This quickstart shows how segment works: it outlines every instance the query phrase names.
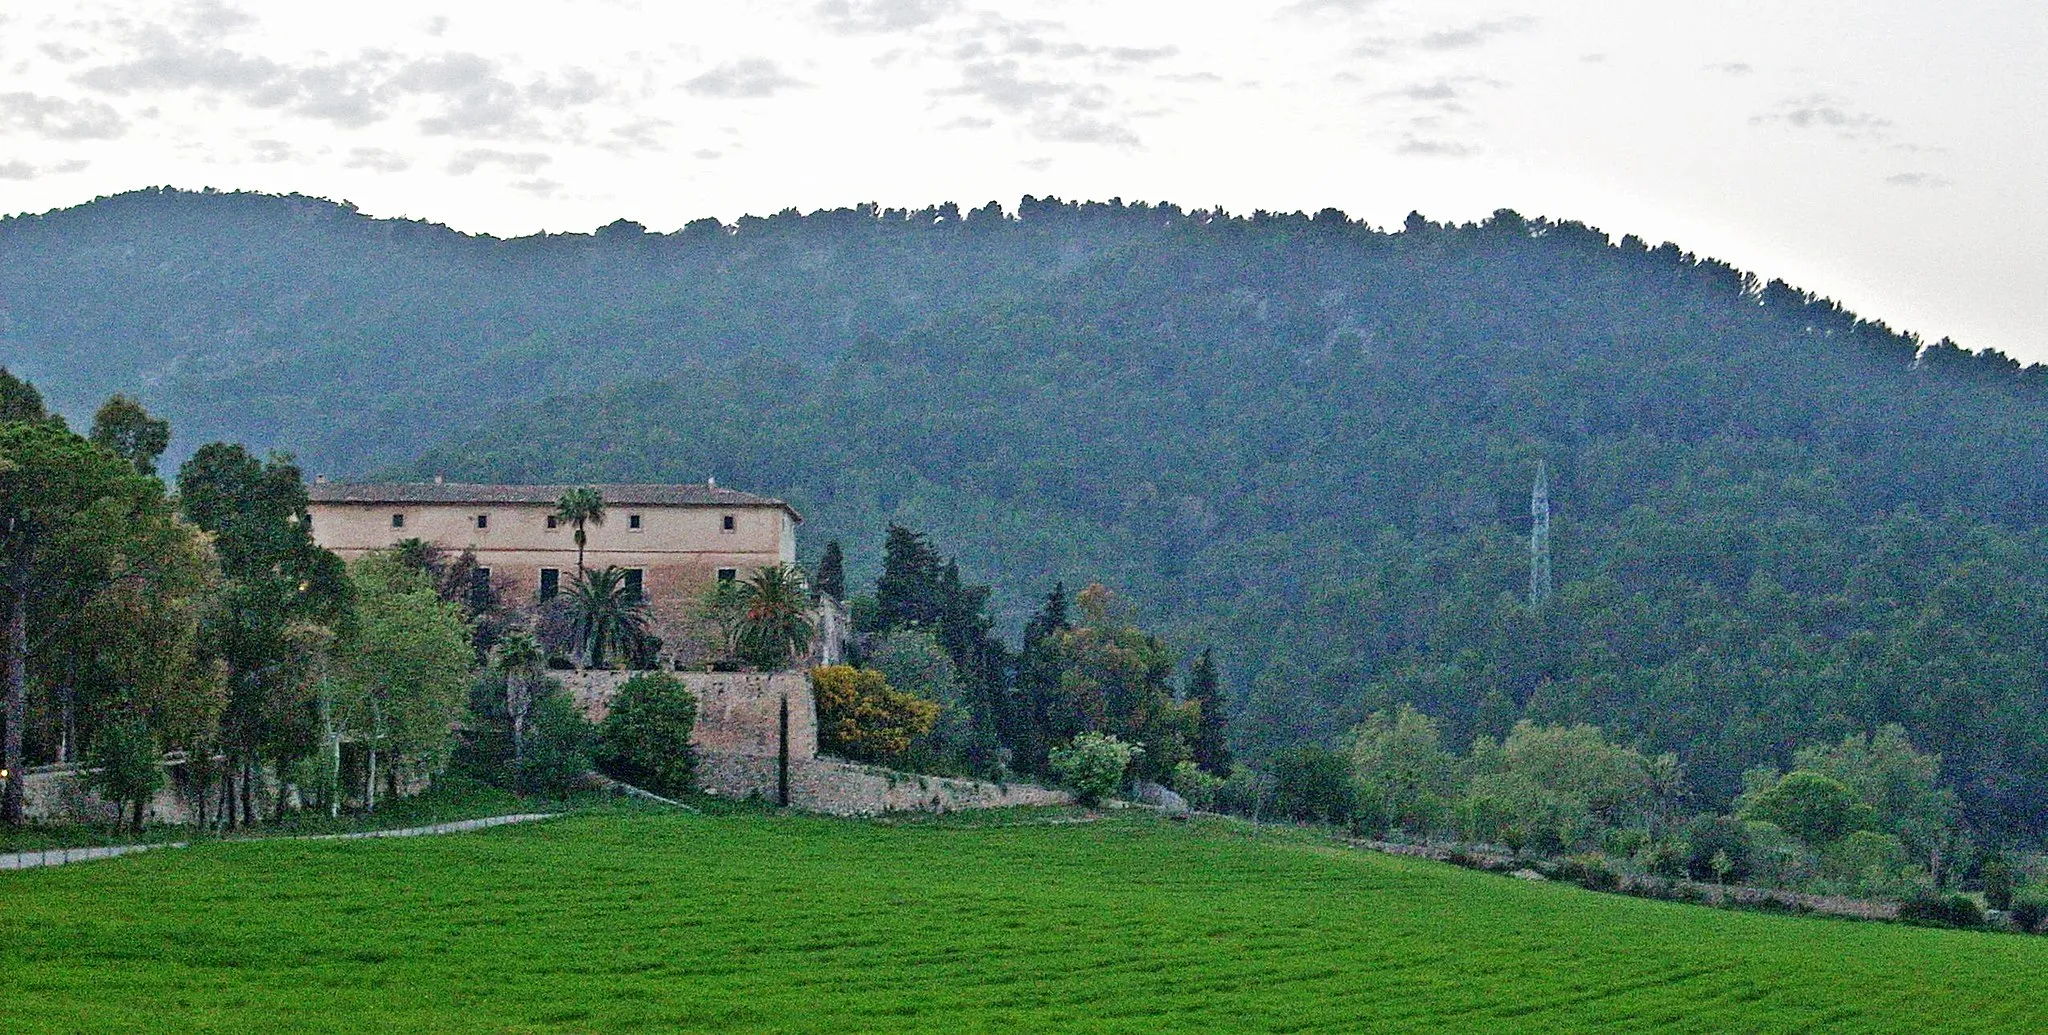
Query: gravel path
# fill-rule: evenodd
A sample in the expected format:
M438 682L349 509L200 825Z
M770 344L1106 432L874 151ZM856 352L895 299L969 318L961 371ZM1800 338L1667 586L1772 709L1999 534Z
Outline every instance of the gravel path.
M454 833L553 818L559 813L525 813L449 822L414 827L319 835L295 835L267 838L249 838L241 840L347 840L373 838L410 837ZM116 857L162 848L185 848L189 842L96 847L60 848L0 855L0 871L34 868Z

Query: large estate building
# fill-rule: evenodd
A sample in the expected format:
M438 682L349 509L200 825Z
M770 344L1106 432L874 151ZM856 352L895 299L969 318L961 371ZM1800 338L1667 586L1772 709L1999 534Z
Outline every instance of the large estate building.
M314 540L346 559L415 538L454 552L475 550L478 574L508 604L530 609L567 590L577 568L577 550L571 525L554 517L558 499L575 486L457 484L438 481L427 483L346 484L321 481L308 488ZM744 580L763 567L796 560L795 528L802 518L786 502L707 484L618 484L593 486L606 502L603 520L586 524L585 567L596 570L615 565L624 572L627 586L648 601L656 633L673 643L692 606L716 580Z

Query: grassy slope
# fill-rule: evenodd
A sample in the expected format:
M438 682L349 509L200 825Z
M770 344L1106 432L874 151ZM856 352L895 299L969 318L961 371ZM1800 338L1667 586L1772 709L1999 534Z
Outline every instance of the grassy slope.
M1045 1028L1330 1031L1373 1029L1559 1030L1592 1027L1730 1030L1994 1028L2042 1030L2048 1002L2027 990L2048 981L2048 940L1743 914L1612 897L1274 838L1253 841L1235 827L1174 827L1145 816L1066 826L897 826L780 816L703 817L625 811L476 834L396 842L224 844L55 870L0 875L0 1029L36 1030L476 1029L1040 1030Z

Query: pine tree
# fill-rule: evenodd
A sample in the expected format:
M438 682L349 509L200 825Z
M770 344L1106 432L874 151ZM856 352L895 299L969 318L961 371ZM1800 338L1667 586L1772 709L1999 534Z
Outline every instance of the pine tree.
M1190 670L1185 697L1200 706L1200 721L1192 748L1193 760L1202 768L1220 777L1228 774L1233 759L1227 744L1226 723L1227 703L1213 656L1213 648L1205 648Z

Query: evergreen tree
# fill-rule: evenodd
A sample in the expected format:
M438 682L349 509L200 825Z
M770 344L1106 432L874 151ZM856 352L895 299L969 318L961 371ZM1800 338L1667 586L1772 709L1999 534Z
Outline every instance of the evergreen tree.
M1013 766L1022 771L1041 774L1047 773L1048 755L1054 744L1049 719L1062 673L1055 637L1070 627L1068 601L1063 583L1057 583L1036 613L1027 621L1017 661L1014 684L1006 698L1009 704L1003 738L1014 752Z
M937 631L941 617L941 569L938 555L924 534L891 523L886 533L883 571L876 584L876 607L873 620L874 628L861 631L883 633L900 627L914 627Z
M1212 648L1206 648L1191 667L1184 697L1199 707L1199 724L1191 748L1193 760L1204 769L1217 776L1227 776L1232 762L1232 756L1227 745L1226 722L1227 703L1215 663Z
M837 539L827 542L818 564L814 589L824 596L839 601L845 600L845 580L843 551L840 543Z

